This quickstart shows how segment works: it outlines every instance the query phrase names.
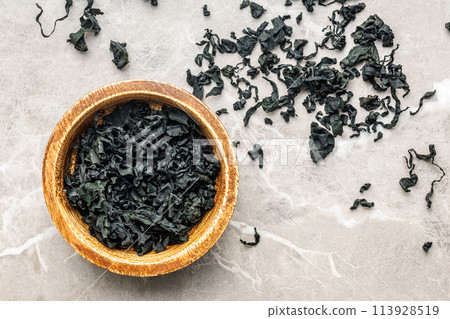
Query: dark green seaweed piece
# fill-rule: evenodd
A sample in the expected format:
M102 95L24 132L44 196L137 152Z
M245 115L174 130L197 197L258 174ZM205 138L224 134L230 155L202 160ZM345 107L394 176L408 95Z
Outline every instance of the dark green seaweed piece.
M428 252L432 245L432 242L427 242L425 243L424 243L422 247L425 252Z
M285 6L291 6L292 5L292 1L290 0L285 0Z
M243 0L243 1L240 6L240 9L243 9L249 6L250 5L250 1L248 0Z
M233 105L233 109L237 111L238 110L244 109L245 108L246 100L244 99L240 99L240 100L234 103Z
M273 121L269 118L265 118L264 121L266 125L272 125L273 123Z
M369 183L365 183L362 187L361 185L360 192L360 193L364 193L363 192L368 190L371 186L371 184Z
M410 115L416 115L420 110L422 108L424 99L429 99L435 95L436 91L435 89L434 91L428 92L425 93L420 100L419 106L417 110L414 112L413 113L411 110Z
M248 126L248 125L250 118L256 111L261 105L263 103L259 102L254 106L249 108L246 113L243 120L244 124L244 126Z
M262 100L262 107L265 112L272 112L280 108L280 103L278 91L278 88L275 82L265 77L262 78L264 79L270 83L272 87L272 93L270 97L267 97Z
M256 19L259 19L266 10L262 6L255 2L251 2L250 7L252 17Z
M114 58L112 61L116 66L118 69L122 69L123 67L129 63L128 54L127 50L126 49L126 43L121 43L111 40L110 43L110 51L112 51L114 56Z
M367 111L371 111L376 109L380 107L381 106L381 102L378 96L377 95L371 96L373 95L369 95L366 97L361 97L359 98L360 102L360 106Z
M238 141L234 141L232 142L233 146L237 148L239 146L240 142L241 141L236 140Z
M415 166L413 165L409 173L409 177L401 178L399 182L400 185L405 192L409 192L411 191L410 188L416 185L418 180L418 176L414 173L411 171L413 170Z
M203 11L203 15L206 16L210 16L210 10L209 12L206 4L202 7Z
M442 173L440 178L432 181L430 191L426 194L425 199L427 203L427 207L431 209L432 202L430 200L434 192L434 187L435 183L439 183L443 178L446 175L444 171L439 165L435 163L435 156L437 155L435 147L432 143L429 146L429 154L419 154L413 149L408 149L409 158L405 157L405 158L409 172L410 178L403 178L399 181L401 186L405 192L410 192L409 187L414 186L417 182L418 178L416 174L413 173L415 166L413 162L414 156L413 158L413 154L417 159L427 161L431 161L431 164L439 168Z
M374 142L376 142L382 139L383 135L383 134L380 130L377 134L377 136L374 140Z
M253 147L253 150L249 151L248 154L252 161L258 158L259 164L259 168L262 169L263 167L263 158L264 156L263 151L260 145L259 144L255 144Z
M297 25L300 25L301 22L303 17L302 15L302 11L296 18L296 21Z
M187 73L187 82L192 88L193 86L193 95L200 99L203 99L204 92L203 83L202 85L199 79L199 76L193 76L191 72L188 68ZM208 84L211 83L210 80Z
M146 101L130 101L103 118L101 124L93 123L77 141L76 148L76 159L73 171L66 173L64 179L64 190L70 204L79 211L84 222L88 224L91 235L96 237L106 246L110 248L126 249L132 247L140 256L151 251L161 252L169 245L186 242L189 237L189 230L202 220L205 213L212 209L216 192L215 188L216 178L220 169L220 163L214 156L211 144L200 132L199 126L185 113L174 108L163 107L160 111L151 109Z
M344 58L340 63L340 67L345 68L352 67L361 62L367 61L375 63L379 63L379 58L378 51L376 47L373 42L362 44L361 45L353 47L350 51L346 58Z
M326 31L325 36L320 45L321 48L325 48L331 50L342 50L346 46L346 42L345 29L351 21L356 20L356 14L364 10L366 6L364 3L359 3L359 4L347 6L342 5L341 8L333 11L331 17L329 17L331 24L324 28L323 31ZM342 20L337 20L337 16L342 16ZM330 42L331 47L327 46Z
M359 26L357 26L356 31L351 34L356 44L360 44L372 42L376 41L377 39L382 40L383 47L389 47L393 46L394 33L390 27L384 23L384 21L375 14L370 16L366 21Z
M241 239L240 240L241 243L248 246L256 246L260 241L260 236L257 232L256 226L254 229L254 242L247 242Z
M328 154L332 152L335 146L335 141L334 137L330 132L323 128L319 126L316 122L311 122L311 133L309 137L310 155L314 163L318 163L321 160L325 158Z
M43 30L42 25L40 21L40 18L43 13L43 9L41 8L39 4L36 3L36 5L40 10L39 14L37 15L35 20L39 25L42 36L46 38L51 36L54 32L55 31L57 22L65 20L69 15L71 6L73 5L73 0L66 0L65 9L66 15L62 17L55 20L52 31L50 33L46 35Z
M81 28L75 33L70 33L67 42L71 42L76 50L84 52L88 50L88 48L85 40L84 35L88 32L94 31L94 34L97 35L101 29L96 18L97 15L101 15L104 13L99 9L92 7L94 0L87 0L87 5L84 9L83 15L80 19Z
M356 199L352 207L350 207L351 210L355 210L360 204L363 208L364 207L370 208L374 206L374 204L373 202L369 202L365 199Z
M158 0L151 0L151 5L156 6L158 5Z
M450 32L450 22L449 22L445 24L445 28Z
M220 109L215 112L217 116L221 116L223 114L228 114L228 110L225 108L221 108L223 109Z

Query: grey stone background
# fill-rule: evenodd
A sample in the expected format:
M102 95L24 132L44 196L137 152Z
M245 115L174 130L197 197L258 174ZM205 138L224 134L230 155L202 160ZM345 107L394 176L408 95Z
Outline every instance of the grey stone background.
M130 79L151 79L170 83L186 89L185 72L188 67L199 72L193 60L200 51L195 44L202 37L204 28L211 28L221 36L228 37L231 30L239 33L246 26L254 27L280 14L304 15L300 27L291 19L295 37L319 41L328 16L337 6L319 7L310 15L298 0L289 8L284 7L284 0L259 0L268 10L260 20L253 20L248 10L239 10L240 1L214 0L161 0L157 8L144 1L95 1L95 7L101 8L105 14L98 17L102 30L98 36L87 36L89 51L85 53L76 52L66 41L69 33L77 30L84 1L76 0L69 18L59 23L53 36L47 39L41 37L35 19L38 10L33 1L0 1L0 25L2 32L0 50L0 299L7 300L349 300L450 300L450 228L448 176L436 186L432 209L427 210L424 197L432 180L439 176L439 170L421 162L417 169L420 180L413 192L405 194L397 181L408 174L403 157L411 147L427 153L429 143L435 143L438 152L437 161L450 174L449 124L450 84L448 55L450 51L450 34L443 25L450 20L450 8L447 0L388 0L366 1L367 7L347 29L348 34L371 14L377 13L394 30L399 48L395 61L402 64L412 90L403 103L415 108L424 92L437 89L438 93L416 117L404 115L395 129L387 132L381 142L373 143L374 134L350 140L347 135L337 139L336 150L319 166L310 161L306 144L312 115L308 115L301 104L301 96L296 104L298 116L287 125L278 114L272 115L273 128L263 124L264 113L257 112L246 129L242 123L243 113L231 111L237 95L228 85L221 96L204 100L214 110L227 106L231 113L220 117L232 137L244 141L238 151L241 161L239 198L231 223L217 244L197 262L177 272L155 278L133 278L106 273L74 252L57 231L47 211L42 193L41 170L46 143L57 122L73 103L94 89L112 82ZM131 63L120 72L113 66L109 43L111 39L128 43ZM56 18L64 15L64 1L51 0L40 2L45 11L41 19L47 32ZM359 187L366 182L372 182L372 188L364 195L377 205L371 210L359 209L353 212L348 209L359 194ZM261 170L244 156L247 151L257 141L262 141L266 156L265 168ZM289 149L288 156L284 158L270 140L292 139L299 144ZM250 239L254 225L263 237L259 246L251 248L239 244L239 238ZM357 96L375 92L359 79L350 86L356 95L352 103L357 106ZM217 57L218 65L237 63L237 56ZM433 241L433 246L427 255L421 248L424 241ZM203 18L201 6L208 3L212 16ZM270 86L261 82L261 97L270 93ZM348 45L342 54L332 54L341 59L352 46Z

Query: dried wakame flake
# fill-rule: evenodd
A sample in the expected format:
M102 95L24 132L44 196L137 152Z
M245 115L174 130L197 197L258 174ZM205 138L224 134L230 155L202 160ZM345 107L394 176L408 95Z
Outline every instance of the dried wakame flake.
M46 38L51 36L54 32L55 31L57 22L65 20L69 15L71 6L73 5L73 0L66 0L65 9L66 15L65 15L62 17L55 20L52 31L48 34L45 34L43 30L42 25L40 21L40 18L43 13L43 9L41 8L39 4L36 3L36 5L40 10L39 14L36 17L36 21L39 25L42 36Z
M360 193L364 193L363 192L368 190L371 186L371 184L369 183L367 183L363 185L360 189Z
M256 226L254 229L254 242L248 242L241 239L240 240L241 243L248 246L256 246L260 241L260 236L257 231Z
M376 142L382 139L383 135L383 134L380 130L377 134L377 136L374 140L374 142Z
M243 0L243 1L240 6L240 9L243 9L249 6L250 5L250 1L248 0Z
M262 6L257 3L253 2L251 2L250 5L251 14L253 18L258 19L259 19L266 10Z
M269 118L265 118L264 121L266 125L272 125L273 123L273 121Z
M323 128L319 126L316 122L311 122L311 135L309 136L310 156L314 163L318 163L320 160L324 159L327 155L333 151L335 144L335 140L333 136L330 132Z
M248 154L251 160L255 160L258 159L259 163L259 168L263 169L263 160L264 154L262 148L259 144L256 144L253 146L253 150L249 151Z
M202 9L203 11L203 15L206 16L210 16L210 10L209 12L206 4L205 4Z
M158 0L151 0L151 5L156 6L158 5Z
M359 205L363 207L369 208L374 207L374 203L373 202L369 202L365 199L356 199L352 207L350 207L350 210L354 210L358 208Z
M87 51L88 49L84 36L88 32L94 31L94 34L97 35L101 29L96 18L97 15L101 15L104 13L99 9L92 7L94 0L87 0L87 5L84 9L84 13L82 17L80 17L80 21L81 27L76 33L70 33L67 42L71 42L76 50L81 51Z
M408 149L409 158L405 157L406 163L409 170L409 177L403 178L399 181L400 185L405 192L410 192L409 188L413 186L417 183L418 179L417 175L413 172L415 168L415 164L413 163L414 157L420 160L427 161L431 161L431 164L439 168L442 174L440 178L432 181L430 191L426 194L425 199L427 203L427 207L431 208L432 203L431 198L434 192L434 187L435 183L439 183L443 178L446 175L444 171L439 165L435 163L435 158L437 154L434 145L430 143L429 148L429 154L419 154L413 149Z
M228 110L225 108L221 108L223 109L220 109L215 112L217 116L221 116L223 114L228 114Z
M93 123L78 140L75 147L77 151L73 170L66 173L64 179L64 190L70 204L79 211L84 222L88 224L91 235L96 237L101 243L110 248L127 249L131 247L140 255L153 251L161 252L168 246L188 241L190 229L201 221L203 217L215 204L215 186L221 163L215 158L211 144L200 132L198 124L185 113L175 108L163 106L161 110L151 109L147 102L139 101L132 101L118 107L111 113L103 117L100 122Z
M394 33L390 27L384 23L384 21L375 14L371 16L362 24L356 28L356 31L351 34L356 44L362 44L376 41L377 39L382 40L383 47L389 47L393 46Z
M237 148L240 144L240 141L234 141L232 142L233 146Z
M450 32L450 22L449 22L445 24L445 28Z
M427 242L423 244L422 249L426 252L430 251L429 250L432 246L432 242Z
M112 51L114 56L114 58L112 61L116 66L118 69L122 69L123 67L129 63L128 54L128 53L126 49L126 43L121 43L111 40L110 43L110 51Z
M420 100L418 109L417 110L413 112L411 110L410 115L416 115L420 110L422 108L424 99L429 99L435 95L436 91L435 89L434 91L428 92L425 93Z

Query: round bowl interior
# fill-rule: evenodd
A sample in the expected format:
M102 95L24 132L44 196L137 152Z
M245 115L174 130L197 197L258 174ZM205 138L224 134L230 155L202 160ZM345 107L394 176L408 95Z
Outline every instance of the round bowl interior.
M212 247L224 231L233 213L237 197L238 185L238 169L235 152L226 130L211 110L202 102L186 91L167 84L150 81L126 81L108 85L92 92L80 100L69 109L57 125L48 142L43 165L43 186L45 199L51 216L60 233L73 248L86 259L103 268L115 273L134 276L154 276L171 272L186 266L198 259ZM134 250L109 249L96 238L90 235L87 224L82 221L80 213L70 205L64 192L63 178L66 169L73 159L73 148L78 138L88 127L93 125L96 114L100 111L111 112L115 107L134 99L148 101L151 107L157 107L165 105L183 110L191 116L200 126L202 133L211 141L216 158L221 162L221 169L216 182L216 190L215 205L212 210L206 213L201 222L190 231L189 242L168 246L165 251L158 253L152 252L139 257Z

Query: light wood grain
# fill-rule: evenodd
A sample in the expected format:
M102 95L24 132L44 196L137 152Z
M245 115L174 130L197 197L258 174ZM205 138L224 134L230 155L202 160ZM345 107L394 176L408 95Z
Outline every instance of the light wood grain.
M108 85L93 91L73 105L58 123L48 142L43 164L43 186L46 203L50 214L57 228L69 244L82 256L96 265L115 273L133 276L154 276L168 273L183 268L198 259L212 247L223 233L234 211L238 189L238 168L235 152L226 130L212 111L202 102L186 91L167 84L150 81L126 81ZM215 154L221 163L221 170L217 179L215 205L213 209L206 214L201 222L191 230L188 242L170 246L161 253L150 253L140 257L132 250L109 249L89 234L88 227L81 219L79 212L69 204L63 190L63 180L64 170L70 162L73 145L86 128L94 123L95 114L101 110L110 111L119 104L133 99L145 100L150 103L163 104L178 108L188 113L200 126L203 134L212 142Z

